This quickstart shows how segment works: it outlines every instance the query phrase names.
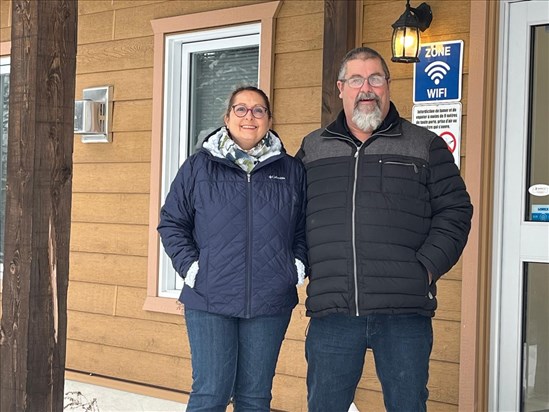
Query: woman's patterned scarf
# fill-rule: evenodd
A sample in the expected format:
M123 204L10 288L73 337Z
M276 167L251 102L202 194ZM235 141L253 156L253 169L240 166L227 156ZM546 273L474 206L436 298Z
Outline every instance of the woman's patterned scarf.
M257 145L248 150L241 149L238 145L230 136L226 127L222 127L219 132L204 142L203 146L215 156L225 158L231 161L237 165L248 174L254 169L255 165L273 156L280 154L282 146L279 138L270 131L268 131L265 137L259 141Z

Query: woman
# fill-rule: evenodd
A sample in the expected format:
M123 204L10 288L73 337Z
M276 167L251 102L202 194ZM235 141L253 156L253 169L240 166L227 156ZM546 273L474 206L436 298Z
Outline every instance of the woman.
M232 92L224 119L225 125L206 137L201 149L185 161L174 180L161 212L159 230L164 247L176 270L184 279L185 284L180 297L185 309L186 323L192 355L193 383L187 411L224 411L232 395L235 411L270 411L272 381L279 352L293 309L298 302L296 286L304 281L306 261L305 216L305 172L300 162L286 154L278 136L270 130L272 119L269 101L264 92L254 87L242 87Z

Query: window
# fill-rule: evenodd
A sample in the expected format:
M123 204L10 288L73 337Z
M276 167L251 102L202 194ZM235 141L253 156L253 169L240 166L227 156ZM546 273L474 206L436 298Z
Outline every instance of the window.
M172 181L184 160L198 149L204 137L222 124L227 97L234 88L244 85L256 85L269 94L271 87L271 70L274 17L280 5L279 1L162 19L152 21L154 37L153 122L151 157L151 187L149 253L147 300L143 309L174 313L179 312L173 298L178 298L183 282L173 269L170 261L163 251L156 229L158 224L159 212Z
M257 86L258 75L259 43L259 25L236 27L232 30L214 30L204 33L214 36L226 36L237 35L232 37L226 37L193 43L187 43L183 45L183 66L188 77L190 81L182 86L183 96L188 97L187 106L188 112L183 114L182 119L189 119L188 133L185 137L188 144L186 153L181 153L186 157L196 151L204 137L220 125L225 107L225 98L235 87L244 84ZM249 31L256 32L242 37L237 34Z
M10 56L0 56L0 280L3 274L4 250L5 217L6 195L7 156L8 128L9 89Z
M166 39L166 66L164 94L167 98L164 112L163 159L161 203L163 203L171 183L184 160L198 149L204 137L221 125L227 97L233 89L243 84L257 85L258 75L259 41L259 24L248 25L169 36ZM160 251L159 271L160 275L159 296L178 297L183 281L175 272L168 257L159 244Z

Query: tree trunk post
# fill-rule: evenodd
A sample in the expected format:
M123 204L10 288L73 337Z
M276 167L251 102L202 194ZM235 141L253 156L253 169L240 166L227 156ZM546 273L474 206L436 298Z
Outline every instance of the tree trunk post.
M8 157L6 203L5 249L0 337L1 372L0 377L0 410L7 412L18 411L63 411L67 315L66 304L68 281L72 178L72 165L78 0L13 0L12 8L11 60L8 132Z

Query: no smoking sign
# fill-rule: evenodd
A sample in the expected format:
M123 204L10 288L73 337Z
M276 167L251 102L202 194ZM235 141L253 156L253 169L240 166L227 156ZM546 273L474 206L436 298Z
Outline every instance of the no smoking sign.
M442 133L441 132L440 137L444 139L447 144L450 151L453 154L456 149L457 145L457 141L455 136L450 132L446 131Z
M412 123L426 128L432 131L441 137L447 143L449 151L453 154L456 165L460 168L460 151L461 129L462 107L461 103L458 102L454 103L430 104L418 104L413 106L412 113Z

